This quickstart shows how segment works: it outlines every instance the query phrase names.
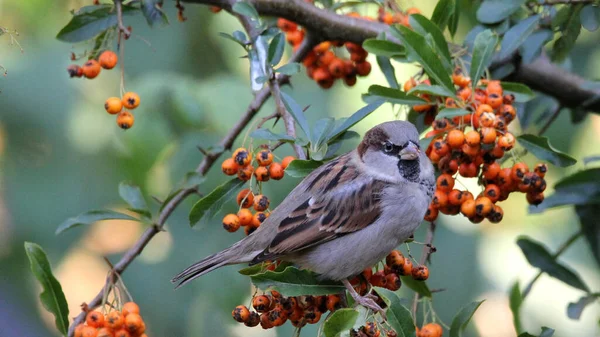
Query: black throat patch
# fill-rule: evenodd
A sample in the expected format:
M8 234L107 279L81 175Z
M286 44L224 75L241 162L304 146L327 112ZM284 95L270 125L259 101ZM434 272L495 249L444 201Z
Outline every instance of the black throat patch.
M420 172L420 167L419 158L414 160L399 160L398 165L399 172L402 177L411 182L416 182L419 180Z

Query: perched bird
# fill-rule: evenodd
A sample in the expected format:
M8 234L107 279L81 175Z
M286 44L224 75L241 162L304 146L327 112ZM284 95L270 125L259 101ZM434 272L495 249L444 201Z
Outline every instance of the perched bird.
M225 265L245 263L255 264L267 260L280 260L292 262L299 267L316 272L324 279L341 280L357 303L383 314L382 310L370 296L360 296L347 281L382 259L412 234L422 221L434 193L435 183L434 169L429 159L419 146L419 134L412 123L401 121L392 121L380 124L369 130L357 148L321 166L306 177L271 213L255 232L231 246L192 265L173 278L172 282L178 283L178 287L196 278Z

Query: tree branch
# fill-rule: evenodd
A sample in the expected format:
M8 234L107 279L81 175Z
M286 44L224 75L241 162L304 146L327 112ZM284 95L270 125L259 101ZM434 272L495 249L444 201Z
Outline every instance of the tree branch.
M376 37L383 32L390 41L400 43L390 32L390 27L384 24L336 14L333 12L318 8L313 5L302 0L248 0L261 15L280 17L294 21L313 33L316 40L345 41L360 43L367 39ZM517 54L512 57L493 63L490 68L494 69L507 64L515 64L515 71L507 77L507 79L525 84L536 90L556 98L562 106L572 108L580 106L585 102L591 102L585 108L589 111L600 112L600 99L594 100L600 94L599 90L586 89L581 86L586 82L583 78L567 71L552 63L547 59L542 57L529 64L522 64ZM211 5L229 9L235 0L187 0L185 2Z

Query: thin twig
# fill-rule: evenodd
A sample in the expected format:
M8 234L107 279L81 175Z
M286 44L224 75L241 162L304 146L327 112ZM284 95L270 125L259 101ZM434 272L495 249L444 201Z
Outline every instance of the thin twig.
M430 262L430 257L433 252L435 252L435 248L432 245L434 239L434 235L436 227L436 225L434 222L430 222L428 227L425 241L423 247L420 262L421 266L429 262ZM418 302L420 297L418 293L415 293L412 304L412 315L416 324L416 314L418 306Z
M120 32L122 32L126 39L129 38L129 37L131 33L128 28L124 25L123 21L122 6L122 0L114 0L115 8L116 6L117 16L117 26Z
M583 234L579 231L569 237L559 248L556 253L552 255L552 258L555 259L559 257L568 248ZM541 269L536 276L531 280L525 288L521 296L523 301L530 292L535 282L541 277L544 272Z
M287 110L282 100L281 95L280 87L277 80L274 77L269 83L270 90L275 102L277 114L283 118L286 130L286 134L296 139L295 121ZM306 155L302 147L295 143L291 143L298 158L304 160L306 159Z
M557 118L560 113L562 106L558 105L555 109L550 117L547 121L542 127L539 131L538 134L539 136L543 135L554 122Z

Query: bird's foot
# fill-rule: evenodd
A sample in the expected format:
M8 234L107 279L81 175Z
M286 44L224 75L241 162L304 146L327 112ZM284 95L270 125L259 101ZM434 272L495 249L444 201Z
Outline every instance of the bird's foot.
M387 320L386 314L384 310L377 304L376 299L379 298L375 295L371 294L368 294L364 296L357 295L359 296L353 296L353 298L356 304L360 305L369 309L376 313L379 313L384 320Z

